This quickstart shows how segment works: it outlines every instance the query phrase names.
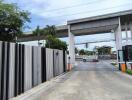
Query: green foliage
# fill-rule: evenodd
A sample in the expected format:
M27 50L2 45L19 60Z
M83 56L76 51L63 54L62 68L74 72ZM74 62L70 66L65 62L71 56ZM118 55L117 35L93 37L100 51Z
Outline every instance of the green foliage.
M46 40L46 44L45 47L54 49L67 50L67 46L66 42L61 41L61 40L56 37L56 29L54 25L50 26L48 24L45 28L41 29L40 29L38 25L35 31L33 31L33 34L40 36L40 35L44 35Z
M86 54L84 49L82 49L79 51L79 55L85 55Z
M44 27L45 34L48 35L56 36L56 29L54 25L51 26L47 25L45 29Z
M75 54L78 54L79 52L79 51L76 47L75 49Z
M33 34L38 35L42 34L43 33L40 29L38 25L35 31L33 31Z
M40 29L38 25L35 31L33 31L33 34L38 35L45 35L45 36L49 35L56 36L56 29L54 25L50 26L48 24L45 28L41 29Z
M132 75L132 70L128 69L127 70L126 72L131 75Z
M112 47L107 46L109 47L103 46L102 47L98 47L97 50L99 55L104 55L111 54L111 49Z
M64 42L54 36L50 35L48 37L47 35L46 46L47 48L58 49L63 50L67 50L67 46L66 42Z
M22 34L22 30L24 26L24 25L26 22L30 22L29 13L26 11L22 11L14 4L9 4L3 3L1 0L0 2L0 40L7 41L11 41L16 37L14 36L18 36Z
M86 51L88 50L85 51L86 55L94 55L96 53L93 51Z
M79 51L79 55L92 55L96 53L94 51L90 51L82 49Z

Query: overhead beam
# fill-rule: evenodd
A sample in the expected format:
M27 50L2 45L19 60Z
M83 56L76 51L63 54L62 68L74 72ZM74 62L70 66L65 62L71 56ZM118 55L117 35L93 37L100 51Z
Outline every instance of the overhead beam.
M18 37L17 42L23 42L32 41L41 40L45 40L45 36L42 36L30 35L25 36L27 35L20 37Z
M41 36L34 35L32 32L28 32L23 35L19 37L18 36L17 42L21 42L32 41L40 40L44 40L47 38L43 35L39 35ZM68 26L67 25L64 25L60 26L56 26L56 30L57 32L56 36L59 38L66 37L68 37Z
M115 41L115 39L110 39L112 40L107 40L95 41L86 42L80 43L75 43L75 45L80 45L89 43L88 44L103 42L108 42ZM126 38L121 39L124 40L126 40ZM131 38L128 38L128 40L131 40Z

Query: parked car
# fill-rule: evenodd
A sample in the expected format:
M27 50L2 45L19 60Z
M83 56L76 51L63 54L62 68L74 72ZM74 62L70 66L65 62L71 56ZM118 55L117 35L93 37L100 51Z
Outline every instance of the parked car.
M99 61L97 56L85 56L87 57L83 57L83 62L98 62Z

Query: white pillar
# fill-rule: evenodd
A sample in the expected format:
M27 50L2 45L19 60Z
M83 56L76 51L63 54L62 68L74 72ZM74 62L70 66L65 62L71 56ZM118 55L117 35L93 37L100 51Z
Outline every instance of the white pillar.
M116 44L116 49L118 50L122 50L122 35L121 26L120 17L119 19L119 24L115 31Z
M115 33L116 43L117 57L117 61L119 69L120 71L120 68L118 58L118 50L122 50L122 36L121 25L120 18L118 19L119 21L118 27L115 29Z
M130 25L131 37L131 41L132 39L132 22L130 22L129 27Z
M75 63L75 44L74 35L75 34L71 33L71 29L69 24L68 26L68 30L69 40L69 50L70 62L72 65L73 67Z
M128 42L128 27L126 22L125 25L125 30L126 38L126 42Z

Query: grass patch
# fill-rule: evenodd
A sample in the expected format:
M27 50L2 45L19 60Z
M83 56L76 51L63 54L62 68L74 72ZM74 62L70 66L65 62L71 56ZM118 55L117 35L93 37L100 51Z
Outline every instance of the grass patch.
M132 70L129 69L125 72L127 73L131 75L132 75Z

